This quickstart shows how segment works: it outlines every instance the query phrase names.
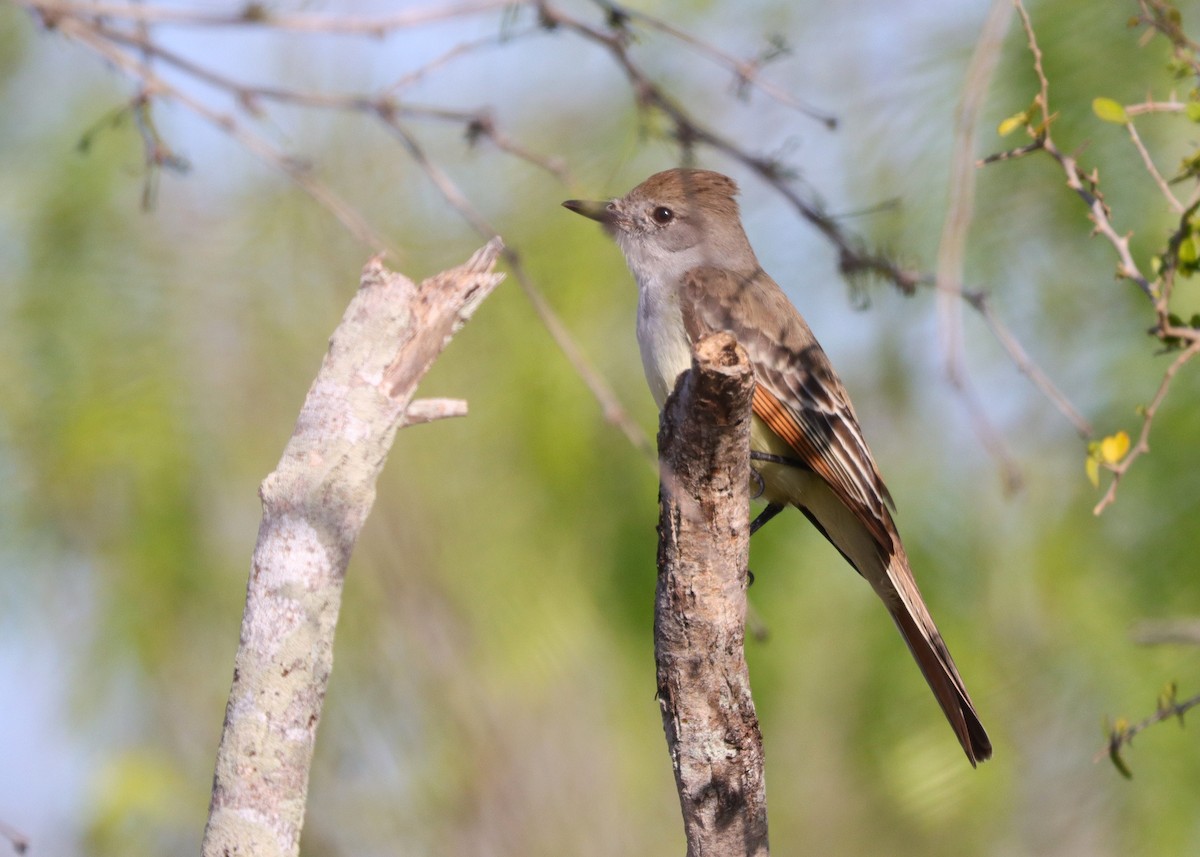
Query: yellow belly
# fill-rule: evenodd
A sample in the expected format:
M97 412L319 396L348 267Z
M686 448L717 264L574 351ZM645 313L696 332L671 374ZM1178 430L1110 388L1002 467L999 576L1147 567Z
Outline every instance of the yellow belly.
M751 465L763 479L761 499L771 503L803 507L818 521L829 539L861 573L874 583L878 575L871 573L878 564L877 549L869 532L819 475L808 469L752 460ZM796 452L755 415L751 427L751 450L796 459ZM759 487L753 480L750 489L753 496Z
M763 480L763 491L761 499L774 503L803 505L803 497L812 490L813 474L808 470L767 462L751 460L751 467L757 471ZM796 452L757 416L753 416L750 435L751 451L761 452L785 458L796 459ZM757 490L757 485L753 485L752 491Z

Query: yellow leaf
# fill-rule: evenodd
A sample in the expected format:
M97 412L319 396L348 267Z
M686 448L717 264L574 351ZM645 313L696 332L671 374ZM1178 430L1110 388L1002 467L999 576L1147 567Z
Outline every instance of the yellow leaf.
M1192 235L1180 241L1177 253L1178 261L1183 265L1194 265L1200 258L1200 248L1197 247L1196 236Z
M1086 473L1089 481L1095 488L1099 488L1099 463L1096 457L1089 456L1086 460Z
M1176 682L1172 681L1166 684L1160 692L1157 701L1157 711L1160 713L1168 711L1175 707L1177 696L1177 686Z
M1103 439L1100 445L1100 457L1106 464L1114 464L1123 459L1130 447L1130 439L1127 433L1122 430Z
M1095 115L1103 121L1124 125L1128 123L1129 119L1124 107L1116 101L1110 98L1099 97L1094 99L1092 104Z
M1004 137L1028 123L1028 117L1026 112L1021 112L1008 117L1000 122L997 129L998 136Z

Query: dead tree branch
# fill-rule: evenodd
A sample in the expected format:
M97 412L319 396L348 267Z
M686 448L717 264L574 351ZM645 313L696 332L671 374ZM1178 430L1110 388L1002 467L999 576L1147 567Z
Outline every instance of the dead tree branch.
M216 765L210 811L201 850L206 857L240 854L297 855L316 732L332 667L333 641L347 563L375 497L375 483L400 426L465 413L463 404L450 400L412 401L418 383L444 347L503 277L492 270L503 245L495 238L464 265L435 276L417 286L373 260L364 268L360 286L330 341L328 352L301 410L293 434L275 471L264 480L260 489L264 511L253 559L233 680Z
M658 695L682 809L689 857L769 854L762 744L744 657L748 544L749 427L754 380L746 353L729 333L717 333L698 343L691 371L684 374L664 409L658 438L661 472L658 572L655 612L655 643Z

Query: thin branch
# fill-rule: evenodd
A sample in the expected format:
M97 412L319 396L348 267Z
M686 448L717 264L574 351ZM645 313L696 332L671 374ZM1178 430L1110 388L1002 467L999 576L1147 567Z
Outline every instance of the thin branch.
M1200 645L1200 619L1190 618L1170 620L1149 620L1138 623L1131 633L1133 640L1140 645Z
M360 242L375 249L390 248L388 242L374 230L361 214L294 159L287 157L265 140L241 127L232 117L221 113L166 82L146 63L138 61L95 34L92 30L75 20L63 20L60 24L60 31L88 46L98 54L144 82L149 96L166 96L172 98L239 142L242 146L273 167L278 169L328 211Z
M26 0L28 6L38 12L50 27L67 17L88 17L125 20L146 24L198 27L268 27L272 29L327 34L344 34L383 37L394 31L507 8L512 5L512 0L476 0L451 4L438 3L375 17L357 17L345 15L290 14L273 11L270 6L256 2L246 2L239 12L213 12L149 5L135 2L130 4L63 0Z
M1044 69L1042 52L1038 43L1033 29L1032 22L1021 0L1014 0L1014 6L1021 19L1023 28L1027 38L1027 44L1032 56L1035 74L1039 83L1039 92L1035 102L1040 108L1042 115L1042 127L1048 131L1051 118L1049 110L1049 81Z
M735 160L757 175L783 197L800 216L812 225L838 249L839 269L848 276L867 274L880 276L907 294L912 294L922 274L902 267L883 255L869 251L861 238L847 230L818 203L802 196L793 186L796 174L777 160L753 154L697 121L656 83L631 57L622 31L606 32L571 16L543 0L536 1L539 14L548 26L564 28L604 48L626 75L639 107L656 109L672 122L674 136L688 161L696 145L705 145Z
M1151 99L1144 102L1125 106L1126 113L1130 116L1135 116L1160 113L1180 113L1186 111L1186 103L1175 100L1165 101L1155 101Z
M468 404L465 400L442 398L435 399L421 399L412 401L406 410L404 416L404 424L407 426L423 424L448 418L465 417L468 413Z
M1100 190L1097 173L1083 174L1075 157L1059 149L1052 139L1051 126L1054 117L1049 108L1049 85L1042 63L1042 55L1030 17L1021 0L1012 0L1021 20L1039 84L1035 105L1040 112L1040 121L1034 116L1026 116L1026 131L1033 139L1033 145L983 161L986 163L1043 150L1058 163L1066 178L1066 183L1085 203L1096 234L1102 236L1113 248L1117 256L1117 277L1135 283L1152 305L1156 322L1150 333L1170 349L1183 349L1169 365L1149 406L1145 407L1138 440L1118 463L1101 462L1113 475L1105 493L1092 511L1098 515L1115 500L1118 485L1134 462L1149 451L1149 437L1153 422L1178 371L1200 352L1200 330L1177 323L1170 310L1172 290L1180 264L1180 252L1183 242L1195 235L1191 220L1200 205L1200 188L1187 206L1180 204L1159 172L1131 121L1124 122L1147 171L1173 211L1179 216L1178 226L1169 238L1155 279L1151 280L1142 273L1130 250L1129 234L1119 234L1113 225L1110 211ZM1160 20L1155 16L1165 8L1153 0L1141 0L1142 20L1160 30L1171 39L1177 50L1191 51L1193 45L1180 31L1169 15ZM1174 102L1148 102L1137 107L1141 113L1156 109L1173 109Z
M1133 280L1148 298L1155 299L1155 289L1134 260L1130 249L1129 234L1119 234L1112 224L1108 208L1098 187L1098 181L1095 174L1084 176L1080 171L1076 159L1062 152L1048 137L1042 146L1059 164L1067 178L1067 184L1086 204L1096 232L1102 236L1112 245L1118 256L1117 277Z
M1168 719L1177 718L1182 727L1185 713L1200 704L1200 694L1179 702L1176 698L1176 688L1173 682L1159 699L1156 712L1135 724L1129 724L1121 720L1114 724L1109 730L1109 738L1106 746L1097 752L1093 758L1094 764L1107 756L1120 773L1127 778L1132 778L1132 773L1122 757L1121 752L1123 748L1131 745L1134 737L1150 727Z
M1029 143L1018 147L990 154L976 161L976 166L980 167L1000 162L1021 158L1043 149L1045 142L1044 138L1038 137Z
M517 252L506 248L503 256L541 322L600 405L604 418L611 424L619 428L634 447L652 460L653 452L649 439L628 413L607 381L596 371L547 300L528 275ZM494 232L490 224L444 170L432 160L416 139L393 117L384 116L384 122L406 149L451 207L460 214L475 231L481 234Z
M955 143L950 172L949 198L938 253L936 274L938 319L943 351L943 366L948 382L964 401L977 434L1000 466L1003 484L1012 491L1021 484L1020 471L1006 445L979 402L966 364L962 330L964 264L968 234L974 211L976 172L974 154L978 121L1001 51L1012 14L1010 0L994 0L978 39L967 72L961 97L955 113Z
M1025 33L1028 47L1033 58L1035 74L1039 82L1039 93L1034 102L1041 111L1041 121L1035 126L1031 118L1026 129L1038 144L1029 151L1044 150L1058 162L1066 177L1068 185L1086 204L1096 232L1101 235L1112 245L1118 256L1117 277L1133 280L1152 301L1156 298L1156 290L1141 272L1130 251L1128 235L1119 235L1112 224L1109 211L1098 188L1098 180L1095 174L1087 176L1081 173L1076 159L1058 149L1051 137L1050 127L1054 117L1049 108L1049 83L1043 67L1042 54L1030 17L1021 0L1013 0Z
M832 131L838 124L837 117L803 102L761 76L760 71L763 60L741 60L710 43L695 37L654 16L608 0L592 0L608 13L610 22L627 19L637 21L672 38L691 49L733 72L741 86L750 85L758 89L775 101L819 121Z
M464 56L478 52L486 48L510 44L522 38L543 32L541 25L534 25L525 30L519 31L502 30L496 34L458 43L422 65L407 72L384 89L383 95L392 95L418 82L433 72Z
M1158 276L1153 282L1143 274L1129 249L1129 235L1118 234L1114 227L1096 175L1082 173L1075 158L1058 149L1050 135L1049 83L1042 65L1042 56L1032 22L1020 0L1013 0L1021 19L1040 87L1037 103L1043 116L1037 127L1029 120L1025 129L1058 164L1067 178L1067 184L1084 202L1096 230L1117 253L1117 276L1136 283L1151 302L1158 323L1151 332L1171 348L1185 346L1167 368L1151 403L1144 409L1138 440L1120 462L1103 464L1113 474L1108 487L1092 512L1099 516L1116 498L1117 487L1134 462L1150 451L1150 434L1154 419L1168 392L1177 372L1200 352L1200 331L1172 323L1170 309L1171 290L1178 267L1178 252L1184 238L1192 233L1189 221L1200 202L1194 202L1184 209L1159 173L1131 121L1126 122L1129 134L1147 169L1171 207L1180 217L1180 223L1168 241ZM1175 34L1176 45L1183 39L1182 34ZM1142 10L1147 11L1146 0L1141 2Z
M1030 356L1008 327L993 311L987 294L980 291L962 291L961 295L980 315L1019 371L1026 376L1075 428L1076 432L1084 439L1092 437L1095 431L1087 420Z
M1162 0L1138 0L1140 11L1138 22L1149 27L1148 32L1157 32L1164 36L1171 44L1174 58L1181 63L1190 67L1195 75L1200 76L1200 59L1197 55L1200 50L1200 44L1189 38L1183 30L1181 19L1173 3Z
M967 72L960 100L955 112L954 145L951 165L949 198L939 246L936 277L938 314L942 336L945 372L953 379L965 377L962 330L962 289L965 248L974 211L975 179L974 153L978 120L999 56L1012 11L1011 3L1006 0L993 0L992 7L978 38Z
M1196 338L1184 351L1179 353L1165 371L1155 395L1150 403L1143 411L1141 428L1136 442L1120 462L1106 466L1112 473L1112 478L1104 495L1094 508L1093 513L1098 516L1114 501L1118 485L1134 462L1143 455L1150 451L1149 438L1153 421L1169 390L1175 376L1181 368L1200 352L1200 338Z
M10 843L15 854L25 854L29 849L31 845L30 838L5 822L0 821L0 838L7 839Z
M1184 205L1177 199L1166 181L1158 171L1150 155L1142 141L1133 122L1129 121L1124 124L1134 145L1142 159L1145 168L1174 212L1183 213Z
M388 93L396 88L394 84L377 97L309 91L293 88L250 85L243 84L159 45L142 34L127 33L98 23L91 28L99 36L136 49L145 55L158 58L183 72L229 93L239 105L257 115L257 101L263 100L308 107L367 113L373 115L385 113L453 122L463 126L470 141L487 138L499 149L549 172L565 184L572 183L571 176L561 159L544 157L519 144L500 129L492 112L484 109L464 110L395 103ZM492 43L480 40L472 44L477 47Z

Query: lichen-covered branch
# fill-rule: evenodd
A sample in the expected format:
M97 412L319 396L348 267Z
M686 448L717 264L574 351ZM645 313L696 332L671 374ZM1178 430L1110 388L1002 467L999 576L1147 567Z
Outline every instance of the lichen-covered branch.
M281 460L259 489L264 511L254 553L233 679L216 765L209 816L202 847L204 857L297 855L315 739L332 665L333 642L346 566L375 497L375 484L400 426L465 413L454 400L412 401L418 383L445 345L503 277L492 272L502 244L495 238L464 265L436 275L418 286L373 259L364 269L359 289L329 343L328 353L310 389Z
M685 373L663 409L659 437L661 475L658 570L655 612L655 644L658 696L681 804L690 857L769 854L762 743L744 656L749 516L749 431L754 380L746 353L729 333L717 333L698 343L690 372Z

